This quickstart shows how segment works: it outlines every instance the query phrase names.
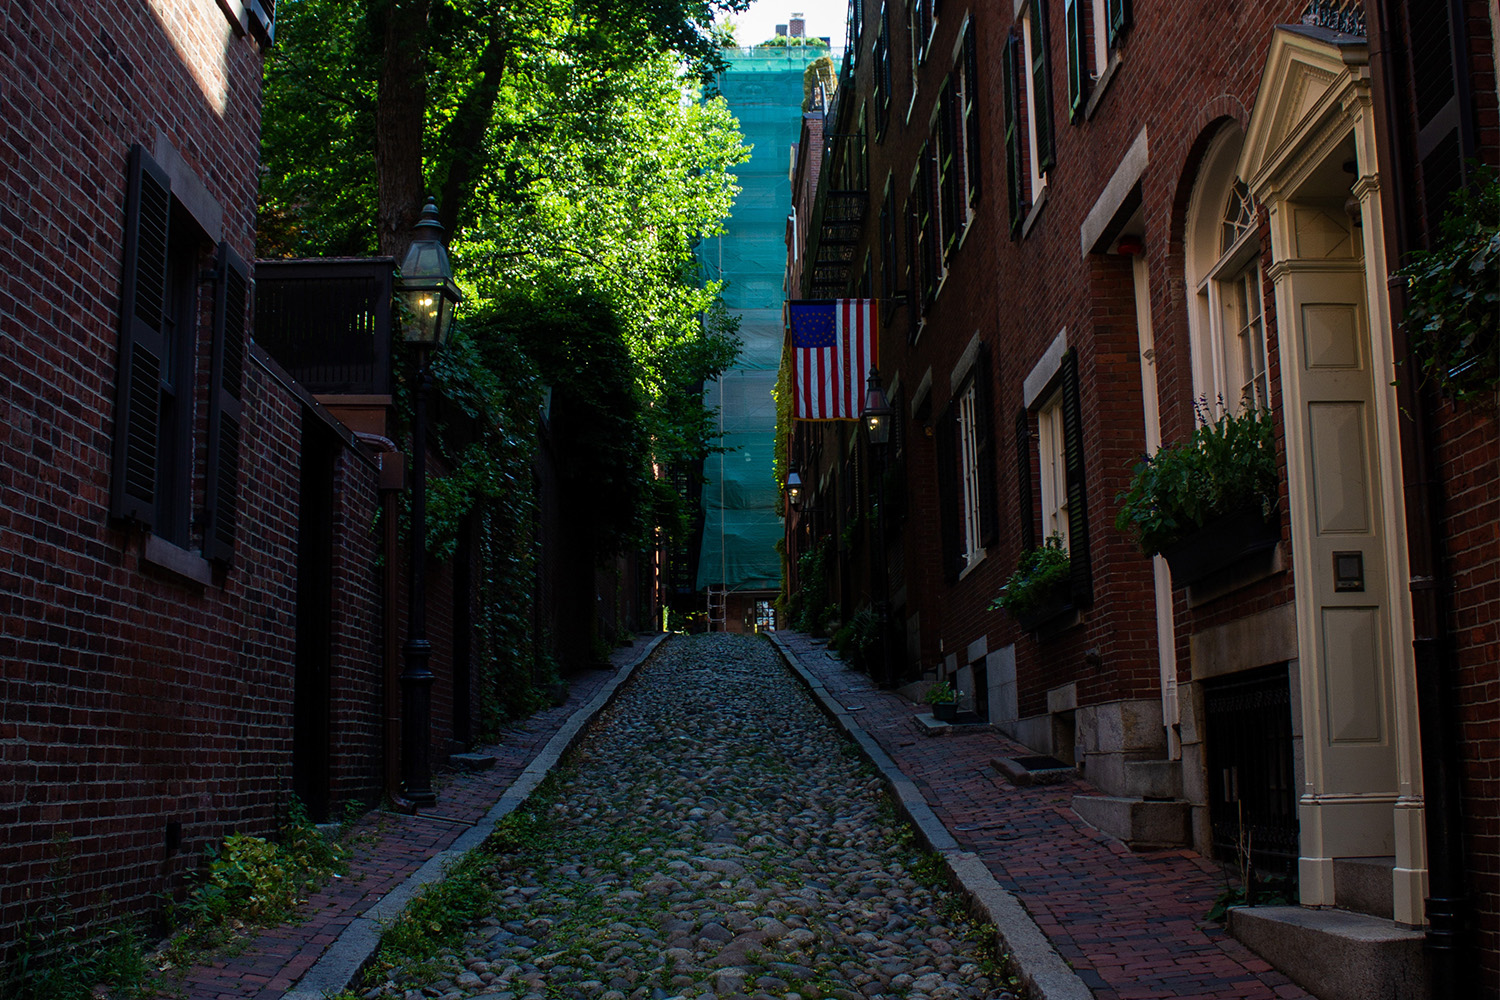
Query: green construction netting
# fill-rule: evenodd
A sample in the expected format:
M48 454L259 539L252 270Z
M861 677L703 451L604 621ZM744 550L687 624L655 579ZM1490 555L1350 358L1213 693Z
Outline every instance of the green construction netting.
M804 68L824 51L795 49L727 49L730 69L718 79L720 88L753 151L750 159L735 170L741 189L723 234L705 242L698 251L705 277L725 280L724 299L731 313L739 317L743 349L735 367L705 389L706 403L718 410L723 454L710 456L704 465L704 526L696 588L722 585L732 590L780 589L781 559L774 546L784 536L772 459L775 422L774 390L783 336L782 308L786 259L785 230L791 207L790 179L791 151L800 134Z

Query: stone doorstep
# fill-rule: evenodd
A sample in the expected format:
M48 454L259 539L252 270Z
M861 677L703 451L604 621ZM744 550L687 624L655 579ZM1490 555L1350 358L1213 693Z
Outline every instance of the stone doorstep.
M957 731L982 731L990 729L990 724L975 717L975 721L957 720L949 721L939 720L929 713L922 713L913 717L914 722L920 732L928 736L938 736L949 735Z
M1395 866L1395 857L1333 858L1334 899L1338 908L1388 920L1392 919L1394 890L1392 874Z
M1056 783L1072 779L1077 773L1075 768L1053 758L1033 757L1023 758L993 758L990 766L1017 787L1023 787Z
M1159 801L1099 795L1077 795L1072 800L1072 808L1083 820L1103 832L1124 842L1133 850L1148 850L1188 846L1190 842L1190 806L1184 801Z
M448 764L453 770L464 773L477 772L491 769L495 764L495 756L477 753L455 753L448 756Z
M1428 995L1428 977L1423 932L1398 928L1392 921L1338 909L1312 909L1295 906L1231 908L1228 918L1228 932L1285 975L1322 1000L1387 1000L1394 997L1423 997Z

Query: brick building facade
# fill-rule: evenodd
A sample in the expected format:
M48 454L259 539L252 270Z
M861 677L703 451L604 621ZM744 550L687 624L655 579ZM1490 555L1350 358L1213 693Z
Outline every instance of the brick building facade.
M850 426L794 426L790 462L811 494L810 534L853 542L836 572L846 617L863 603L886 608L891 680L950 678L978 715L1035 750L1077 765L1100 792L1073 801L1080 816L1138 848L1183 845L1231 863L1246 827L1259 865L1292 878L1304 906L1352 909L1387 926L1424 929L1442 954L1451 926L1464 925L1463 962L1500 982L1500 870L1496 864L1495 576L1500 498L1494 406L1435 404L1398 379L1405 343L1386 279L1406 251L1423 245L1468 156L1497 163L1493 22L1481 3L1452 3L1429 18L1403 3L1170 5L1118 0L1022 0L1006 5L853 2L847 54L814 194L813 225L796 255L809 262L792 297L881 299L881 369L898 421L886 454L876 458ZM1163 444L1187 439L1204 416L1269 409L1278 472L1273 514L1238 547L1199 569L1146 557L1113 524L1137 461ZM1068 553L1069 579L1053 614L1027 622L991 606L1023 553L1055 536ZM858 203L856 238L834 224L840 199ZM885 545L878 545L872 512L884 482ZM1436 525L1430 559L1413 526ZM1431 785L1443 773L1457 773L1454 795ZM1356 896L1367 880L1381 887L1373 902ZM1425 431L1402 414L1428 413Z
M400 559L390 558L397 496L403 485L396 445L360 429L361 407L317 397L251 336L262 56L274 5L253 0L168 0L114 8L49 2L9 4L0 33L0 219L0 247L10 291L0 309L0 840L0 969L31 921L50 914L82 932L158 917L209 847L230 833L273 834L295 792L318 819L399 789L390 771L401 723L393 690L404 623ZM456 565L436 568L429 591L434 673L432 748L437 762L473 731L472 677L463 669L474 573ZM380 308L390 312L389 261Z

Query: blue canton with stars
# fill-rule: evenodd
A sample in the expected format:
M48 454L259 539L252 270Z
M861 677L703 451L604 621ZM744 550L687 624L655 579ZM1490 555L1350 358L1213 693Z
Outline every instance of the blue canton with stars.
M798 349L817 349L833 347L835 342L835 302L792 304L790 308L793 346Z

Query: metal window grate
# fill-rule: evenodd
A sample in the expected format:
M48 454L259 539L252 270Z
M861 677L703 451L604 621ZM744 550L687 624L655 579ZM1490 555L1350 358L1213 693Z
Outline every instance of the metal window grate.
M1258 868L1295 877L1299 852L1288 669L1284 663L1203 684L1210 815L1214 852L1222 860L1237 859L1242 826L1249 843L1251 857Z

